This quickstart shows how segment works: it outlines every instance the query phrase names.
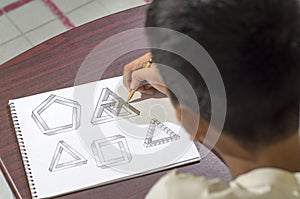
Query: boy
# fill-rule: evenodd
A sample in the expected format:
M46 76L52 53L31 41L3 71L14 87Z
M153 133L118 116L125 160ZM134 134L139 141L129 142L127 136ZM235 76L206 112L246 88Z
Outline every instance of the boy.
M227 99L225 124L215 148L220 154L229 168L234 179L228 185L218 180L210 180L188 174L183 174L171 172L158 181L149 192L146 198L150 199L163 198L205 198L209 199L228 198L300 198L300 172L300 154L299 123L300 63L299 52L300 26L299 4L298 0L154 0L147 13L146 27L160 27L172 29L188 35L204 47L216 64L224 82ZM178 118L187 131L197 140L203 141L210 119L211 114L210 110L211 106L208 90L202 78L189 63L170 53L152 49L151 53L147 54L124 67L124 84L129 89L137 88L141 93L152 94L159 92L166 94L174 104ZM188 102L184 89L180 88L180 80L174 79L162 69L155 64L150 68L146 69L142 67L152 55L155 63L166 64L183 75L193 88L197 96L200 112ZM150 43L156 39L148 34ZM194 130L195 123L199 124L198 129ZM181 45L179 40L177 45Z

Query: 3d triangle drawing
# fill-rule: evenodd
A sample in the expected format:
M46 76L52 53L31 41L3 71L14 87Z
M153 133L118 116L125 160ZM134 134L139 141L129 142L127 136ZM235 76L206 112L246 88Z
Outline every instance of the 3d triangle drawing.
M175 133L170 129L156 119L154 118L152 119L151 119L149 127L147 132L146 137L144 141L144 146L148 148L149 147L157 146L163 144L177 140L181 139L180 138L180 136ZM156 128L158 128L167 135L165 137L159 139L153 140L154 133Z
M92 118L91 123L95 125L120 119L125 118L133 117L138 115L141 113L138 110L128 103L123 99L113 92L108 88L104 88L102 91L95 110Z
M82 165L87 163L87 159L86 159L74 149L66 143L63 141L59 141L58 143L51 162L49 167L49 171L53 172L58 170L65 169L77 166ZM64 160L62 157L63 153L68 153L65 155L69 155L68 160Z

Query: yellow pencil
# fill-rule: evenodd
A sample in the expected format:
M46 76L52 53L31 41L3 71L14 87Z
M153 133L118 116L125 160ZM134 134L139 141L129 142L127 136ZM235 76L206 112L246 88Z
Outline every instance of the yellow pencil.
M129 94L128 97L127 102L129 102L133 96L137 89L132 89ZM150 58L147 63L146 62L145 68L149 68L151 66L152 62L152 58Z

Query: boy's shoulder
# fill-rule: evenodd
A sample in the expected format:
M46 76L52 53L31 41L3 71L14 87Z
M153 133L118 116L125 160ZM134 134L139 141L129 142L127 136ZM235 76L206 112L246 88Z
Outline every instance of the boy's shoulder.
M217 199L251 198L262 198L266 199L271 198L285 198L289 199L300 198L300 173L292 173L283 170L271 168L262 168L260 169L256 169L240 176L235 179L228 184L218 179L208 179L190 174L178 173L177 171L173 171L162 177L152 188L146 197L146 199L166 198L179 199L187 199L204 198L208 199L212 198Z

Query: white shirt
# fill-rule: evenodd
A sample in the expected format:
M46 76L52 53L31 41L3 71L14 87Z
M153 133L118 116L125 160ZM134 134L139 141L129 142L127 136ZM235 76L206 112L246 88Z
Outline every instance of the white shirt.
M262 168L251 171L245 174L241 175L234 180L227 184L218 179L211 180L190 174L178 173L173 171L162 177L151 189L145 199L234 199L238 198L247 199L296 199L300 199L300 173L292 173L283 170L270 168Z

